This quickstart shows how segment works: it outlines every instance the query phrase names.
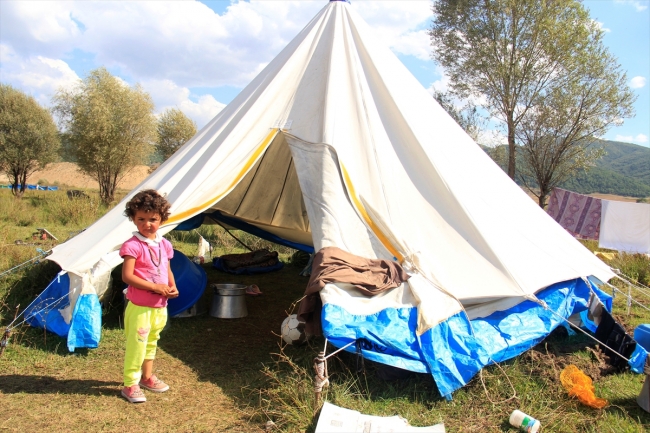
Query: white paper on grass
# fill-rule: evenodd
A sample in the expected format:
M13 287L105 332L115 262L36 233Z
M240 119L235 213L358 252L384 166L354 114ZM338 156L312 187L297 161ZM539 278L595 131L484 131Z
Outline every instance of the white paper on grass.
M356 411L339 407L325 401L316 428L315 433L426 433L445 433L445 429L444 424L438 424L433 426L423 427L414 427L409 425L407 420L398 416L386 417L366 415Z

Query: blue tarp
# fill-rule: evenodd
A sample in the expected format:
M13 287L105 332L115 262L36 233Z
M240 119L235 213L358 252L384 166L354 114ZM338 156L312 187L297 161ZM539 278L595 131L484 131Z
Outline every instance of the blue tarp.
M315 252L313 246L305 245L287 240L233 217L223 215L220 211L215 211L211 213L205 213L199 214L180 223L175 229L178 231L188 231L199 228L203 223L206 216L216 221L221 222L233 227L274 243L286 246L312 254Z
M72 318L72 322L68 333L67 344L69 351L72 352L77 348L97 348L101 338L102 309L97 294L82 294L77 300Z
M70 328L70 324L66 323L59 310L69 306L69 301L68 297L69 289L69 275L66 273L62 275L57 275L44 291L36 298L24 312L26 322L32 326L37 327L44 328L62 337L66 337Z
M363 356L374 361L417 372L428 372L432 374L441 394L449 398L452 392L463 386L483 367L494 362L501 362L514 357L533 347L564 321L553 312L565 318L586 310L590 292L589 287L581 278L555 284L538 293L537 298L546 303L547 309L532 301L525 301L508 310L495 312L487 317L471 320L471 326L464 311L454 315L417 338L415 332L417 321L417 308L386 309L376 314L367 316L351 315L341 306L325 304L322 310L322 323L324 335L336 346L341 347L354 340L362 341L361 347ZM601 296L607 306L611 297L598 289L597 295ZM354 353L355 347L345 349Z
M102 312L100 303L96 294L85 294L78 297L72 316L71 323L66 322L60 311L70 305L68 294L70 282L68 273L58 275L25 311L26 322L32 326L45 329L67 339L67 344L70 351L80 347L94 348L98 346L101 336L101 318Z
M58 190L58 186L48 186L34 185L28 184L26 189L29 190L35 190L52 191L56 191ZM7 185L0 185L0 188L12 188L11 184ZM20 188L22 184L18 184L16 188Z
M216 221L219 221L236 228L252 234L263 239L282 245L312 254L314 250L313 246L306 245L286 240L264 230L235 218L223 215L220 211L216 211L207 215Z

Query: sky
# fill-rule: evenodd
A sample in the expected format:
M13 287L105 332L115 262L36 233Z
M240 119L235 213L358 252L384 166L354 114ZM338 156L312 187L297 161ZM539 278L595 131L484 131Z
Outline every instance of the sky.
M158 114L169 108L179 108L201 128L238 94L326 4L328 0L276 1L272 0L256 1L226 0L196 1L18 1L0 0L0 82L11 85L31 95L44 106L51 106L51 98L59 88L71 88L90 71L102 66L131 85L138 83L151 95ZM628 84L637 97L635 105L636 116L609 130L602 138L650 146L650 0L584 0L583 4L605 32L604 42L626 73ZM351 5L376 31L378 39L388 45L426 89L446 90L448 82L443 69L430 58L431 46L427 33L432 17L431 0L352 0Z

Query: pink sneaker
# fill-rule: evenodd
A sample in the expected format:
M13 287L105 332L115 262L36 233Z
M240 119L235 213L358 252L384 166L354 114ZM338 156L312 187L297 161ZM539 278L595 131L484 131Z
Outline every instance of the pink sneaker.
M149 391L154 392L161 393L169 390L169 386L159 379L153 374L148 380L140 380L139 386Z
M146 402L146 398L143 392L138 385L134 385L130 387L124 387L121 392L122 396L130 402L133 403L137 403Z

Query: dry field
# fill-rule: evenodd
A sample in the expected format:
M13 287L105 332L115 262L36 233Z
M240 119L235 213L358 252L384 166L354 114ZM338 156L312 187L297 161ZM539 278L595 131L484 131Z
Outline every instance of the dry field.
M98 183L90 177L85 175L79 171L76 164L68 162L62 162L48 164L44 169L34 172L28 179L28 184L35 184L42 180L42 185L52 185L56 184L65 187L69 187L87 189L98 189ZM130 170L118 184L118 188L128 190L135 188L149 173L149 167L145 165L139 165ZM0 173L0 183L7 183L8 179L4 173Z

